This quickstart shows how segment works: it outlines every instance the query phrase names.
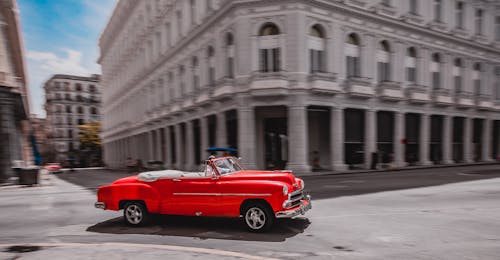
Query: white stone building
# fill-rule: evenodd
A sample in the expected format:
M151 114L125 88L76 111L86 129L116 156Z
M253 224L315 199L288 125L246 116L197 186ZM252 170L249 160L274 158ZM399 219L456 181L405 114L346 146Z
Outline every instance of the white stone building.
M210 146L236 147L246 166L252 168L286 168L298 171L309 171L312 167L336 170L357 167L371 168L373 160L398 166L490 161L500 153L500 3L496 1L412 0L391 1L359 0L246 0L122 1L118 4L100 40L103 94L103 135L105 163L113 167L122 167L127 157L144 160L163 160L168 167L194 169L207 155L204 150Z
M56 149L56 162L65 162L70 155L76 158L80 145L78 134L80 125L86 124L92 122L101 122L101 89L99 81L100 75L93 75L90 77L56 74L46 81L44 87L46 99L45 108L47 117L46 122L49 139L49 143Z

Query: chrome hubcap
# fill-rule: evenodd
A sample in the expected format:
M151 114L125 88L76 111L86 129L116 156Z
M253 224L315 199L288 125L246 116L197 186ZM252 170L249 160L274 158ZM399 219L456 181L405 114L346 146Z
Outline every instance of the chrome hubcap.
M248 226L253 229L256 230L260 229L264 226L266 222L266 218L265 214L263 210L257 207L253 207L248 210L247 211L245 215L245 220Z
M142 210L139 206L135 205L131 205L126 208L125 215L127 219L128 222L132 224L138 224L141 222L142 218Z

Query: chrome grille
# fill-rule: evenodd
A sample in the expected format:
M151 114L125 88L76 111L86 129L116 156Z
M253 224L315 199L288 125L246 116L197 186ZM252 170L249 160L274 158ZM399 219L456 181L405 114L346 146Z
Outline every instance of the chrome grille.
M304 196L303 194L303 190L298 190L291 193L289 199L291 203L291 207L293 207L297 206L301 204L301 200L302 200Z

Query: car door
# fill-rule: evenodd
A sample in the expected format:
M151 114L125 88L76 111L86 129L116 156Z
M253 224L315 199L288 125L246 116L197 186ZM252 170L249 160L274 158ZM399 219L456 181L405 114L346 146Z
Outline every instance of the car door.
M188 175L172 180L171 188L171 197L169 201L166 202L170 204L169 207L171 212L169 214L187 215L202 216L213 216L217 210L220 191L218 190L217 179L209 175L206 175L202 177L193 177Z

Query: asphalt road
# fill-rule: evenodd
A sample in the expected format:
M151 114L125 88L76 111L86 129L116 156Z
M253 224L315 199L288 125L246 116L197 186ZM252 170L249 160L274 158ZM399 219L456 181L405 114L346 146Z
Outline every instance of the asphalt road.
M500 205L500 165L481 166L444 168L380 173L371 173L304 177L307 189L313 195L313 209L303 218L281 221L269 233L261 234L248 233L237 219L158 217L151 226L136 228L125 225L119 212L102 211L93 208L96 187L128 174L104 171L83 171L45 176L41 187L0 187L0 251L0 259L133 259L139 257L147 259L160 259L164 257L190 259L260 259L264 258L295 259L301 258L324 259L497 259L500 254ZM39 245L40 247L12 247L26 244ZM18 253L23 250L34 252Z

